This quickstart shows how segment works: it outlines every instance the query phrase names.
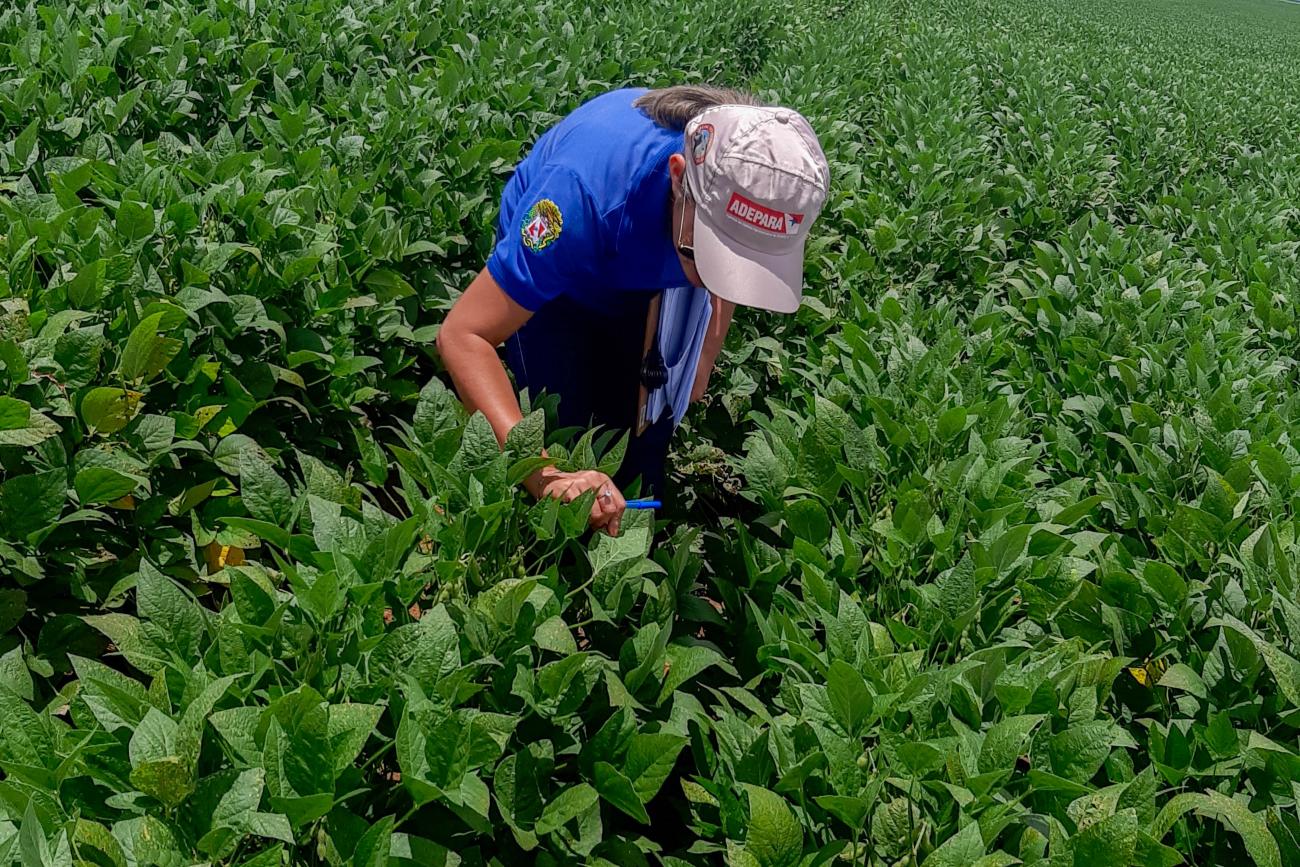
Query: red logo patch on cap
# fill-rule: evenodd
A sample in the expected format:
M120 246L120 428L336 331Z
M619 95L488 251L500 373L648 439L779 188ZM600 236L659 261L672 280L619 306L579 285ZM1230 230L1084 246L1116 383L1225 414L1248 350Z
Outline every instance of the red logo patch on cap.
M710 124L704 123L697 128L693 136L692 147L693 159L696 165L702 164L705 159L714 134L714 127Z
M755 228L775 235L791 235L796 234L804 218L803 214L790 213L773 209L753 201L737 192L733 193L726 210L729 216Z

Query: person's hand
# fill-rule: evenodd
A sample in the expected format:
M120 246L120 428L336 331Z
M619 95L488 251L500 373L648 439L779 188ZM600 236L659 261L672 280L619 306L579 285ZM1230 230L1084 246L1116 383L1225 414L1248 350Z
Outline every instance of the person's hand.
M596 491L596 498L591 508L590 525L593 529L602 530L612 536L617 536L626 506L624 497L608 475L595 470L589 470L569 473L549 469L531 480L529 487L538 497L553 497L569 503L588 491Z

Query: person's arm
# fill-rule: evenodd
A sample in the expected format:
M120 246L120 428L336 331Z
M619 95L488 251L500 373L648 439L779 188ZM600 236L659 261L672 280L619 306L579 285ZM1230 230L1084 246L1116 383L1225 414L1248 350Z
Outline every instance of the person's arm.
M713 309L701 353L691 394L691 402L699 402L706 392L709 379L716 360L723 346L733 316L735 304L712 295L711 300Z
M522 411L509 378L495 349L528 321L532 314L507 295L485 267L474 279L449 312L438 332L437 347L461 400L470 412L482 412L491 425L499 444L503 446L510 430L522 420ZM549 466L532 474L523 484L535 497L552 496L570 502L588 490L597 490L598 496L592 507L591 526L617 536L626 503L621 493L608 476L595 470L565 473ZM612 496L602 499L598 494L608 490Z
M500 445L504 446L508 432L523 418L520 405L508 376L497 354L497 348L531 318L532 313L508 297L485 267L475 278L450 310L437 335L437 348L452 378L457 393L469 412L481 411L491 425Z

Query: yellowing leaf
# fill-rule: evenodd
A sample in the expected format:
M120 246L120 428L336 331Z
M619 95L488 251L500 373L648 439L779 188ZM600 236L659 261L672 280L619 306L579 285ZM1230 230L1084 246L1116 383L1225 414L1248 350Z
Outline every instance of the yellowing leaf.
M221 570L227 565L236 566L242 565L245 561L244 550L236 546L224 545L217 542L211 542L205 548L205 559L211 574Z
M137 413L143 396L141 392L121 388L97 387L89 392L82 400L81 409L82 418L88 427L100 433L111 434L123 429Z
M219 404L215 405L204 406L195 411L194 416L199 425L200 429L204 427L216 417L225 407Z

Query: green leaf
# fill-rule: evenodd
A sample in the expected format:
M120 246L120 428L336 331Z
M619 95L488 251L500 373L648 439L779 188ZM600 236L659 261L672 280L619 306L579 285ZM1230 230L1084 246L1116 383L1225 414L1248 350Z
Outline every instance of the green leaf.
M16 540L48 527L59 517L67 498L67 473L62 468L43 472L12 476L7 479L0 490L0 524L5 538Z
M795 535L817 545L822 545L829 539L831 528L830 520L824 507L816 500L804 499L787 504L785 508L785 518Z
M748 794L749 816L745 837L745 850L763 867L786 867L799 863L803 853L803 831L798 821L783 798L768 790L755 785L742 783L741 787Z
M599 796L597 790L586 783L580 783L565 790L547 804L533 830L540 835L548 834L558 830L570 821L586 813L596 806Z
M977 603L978 597L975 581L975 565L970 556L966 555L953 567L942 573L936 583L939 608L949 620L957 620Z
M32 768L45 768L50 761L57 761L54 736L45 718L37 714L32 707L15 693L5 689L0 689L0 762Z
M75 478L74 487L82 505L91 505L112 502L132 493L138 485L138 480L115 470L105 467L96 467L92 466L81 470Z
M408 281L395 271L383 268L379 268L369 272L364 279L366 286L373 290L375 295L384 301L391 301L414 295L415 291Z
M225 437L219 442L213 452L213 461L225 472L233 476L238 476L242 470L244 452L255 451L264 460L269 460L257 442L244 434L235 433Z
M534 640L540 648L564 655L570 655L578 652L577 644L569 627L561 617L554 616L540 623L534 632Z
M290 844L294 842L293 830L287 816L279 813L272 813L256 812L250 818L248 832L255 836L277 840Z
M268 783L277 796L283 798L294 796L304 797L333 792L334 769L333 752L329 729L329 716L320 696L309 687L302 687L282 697L271 706L280 733L276 761L279 775L269 775Z
M119 364L119 371L128 382L137 383L149 380L161 373L175 356L181 347L180 340L162 336L159 332L164 313L159 312L146 317L134 328L129 336Z
M1208 698L1208 690L1203 680L1193 669L1182 663L1176 663L1168 668L1161 676L1157 685L1165 688L1183 690L1203 699Z
M1162 839L1170 830L1178 819L1187 812L1195 812L1203 817L1215 819L1225 824L1240 835L1247 850L1258 867L1282 867L1281 853L1264 820L1242 803L1217 792L1179 794L1170 799L1160 811L1153 824L1152 835L1157 840Z
M187 859L183 856L170 827L155 816L140 816L116 822L113 828L114 836L122 843L123 849L133 853L136 864L175 865L185 864Z
M155 707L150 707L141 721L132 732L129 744L129 756L132 766L177 755L177 723L171 718Z
M482 413L475 412L468 421L462 435L461 453L466 471L471 473L485 468L500 456L500 448L490 423Z
M365 744L374 732L377 724L384 711L383 706L347 703L329 705L327 734L331 744L335 775L340 774L358 758Z
M252 763L261 761L261 752L258 742L257 734L263 714L263 708L248 706L242 706L215 712L210 716L209 721L214 729L230 746L241 760Z
M523 458L540 456L544 447L545 427L545 413L541 410L535 410L527 415L508 432L505 445L518 458Z
M146 634L157 634L160 644L187 661L196 660L201 639L205 631L204 619L200 605L183 591L170 579L147 562L142 562L137 582L137 606L139 613L147 622Z
M1070 839L1070 847L1073 851L1075 867L1110 867L1117 864L1131 864L1137 847L1139 826L1136 811L1132 809L1125 809L1086 827Z
M10 588L0 588L0 634L7 633L20 622L27 610L27 594L23 589L8 587ZM0 521L0 527L4 523Z
M146 205L126 199L119 204L116 215L116 224L118 236L128 243L142 241L153 234L155 227L155 219L153 209Z
M17 167L20 171L24 171L32 165L39 157L38 143L41 126L40 118L35 116L24 128L13 141L13 152Z
M642 824L649 824L650 819L632 783L613 766L606 762L596 762L594 766L594 781L596 790L603 799Z
M0 396L0 430L4 431L22 429L29 426L32 411L30 405L25 401L5 396Z
M965 407L957 406L944 411L937 420L937 433L941 439L950 440L962 432L965 428L968 416L968 412Z
M22 855L21 862L25 867L56 867L49 846L45 830L36 812L36 800L33 798L28 801L18 834L20 851Z
M360 462L368 480L375 485L381 485L387 480L389 473L388 459L369 431L354 426L352 430L360 458Z
M276 600L273 594L273 588L268 588L269 581L263 577L259 580L256 574L240 566L228 566L225 571L229 577L231 599L242 622L250 625L261 626L271 618L276 608Z
M1011 770L1024 749L1032 732L1046 718L1041 715L1025 715L1011 717L998 722L988 730L980 750L979 769L984 773Z
M1282 452L1272 445L1265 442L1259 442L1252 445L1251 450L1254 454L1259 472L1269 484L1283 494L1289 493L1292 474L1292 469Z
M85 310L92 310L99 305L103 292L104 260L99 259L83 267L64 287L70 302L75 308Z
M388 867L395 820L389 815L370 826L357 842L351 862L351 867Z
M1180 610L1188 595L1188 588L1184 579L1168 564L1154 560L1148 560L1144 566L1143 579L1151 589L1167 611L1174 614Z
M111 640L121 654L135 667L148 674L153 674L162 669L169 661L167 654L149 637L142 634L142 623L134 617L123 613L113 612L108 614L98 615L88 615L82 618L87 624L101 632Z
M673 769L679 754L686 744L686 738L668 733L638 734L632 737L624 758L623 773L631 782L641 803L648 803L656 794Z
M2 337L4 332L0 331L0 360L10 382L14 384L23 384L29 379L30 373L25 354L13 339Z
M1111 750L1115 724L1107 720L1096 720L1086 723L1076 724L1052 736L1048 742L1048 751L1053 771L1061 777L1081 783L1087 782L1100 768Z
M1293 707L1300 707L1300 662L1284 652L1237 618L1226 614L1219 618L1212 618L1206 625L1211 626L1221 626L1231 629L1247 639L1253 644L1274 677L1280 692Z
M217 809L212 811L212 824L214 828L246 828L261 801L261 794L265 785L266 773L260 768L250 768L241 772L217 804Z
M57 423L41 413L33 410L29 415L27 426L5 430L0 430L0 446L32 447L38 445L60 433L61 429Z
M667 673L656 703L661 704L666 700L682 685L710 667L718 667L734 676L735 670L722 655L712 648L702 644L694 644L672 643L666 649L667 662Z
M287 529L293 510L294 500L288 484L279 476L259 449L245 449L238 453L239 467L240 495L245 507L253 518Z
M871 805L863 798L834 795L816 796L815 802L845 824L848 828L856 830L863 828Z
M237 843L247 832L262 798L265 774L261 767L242 771L231 784L230 788L222 795L211 815L210 831L198 843L199 849L216 858L225 857L231 853Z
M137 413L143 395L139 392L119 388L97 387L89 392L83 399L81 405L81 417L88 427L101 433L112 434L124 428Z
M234 530L245 532L255 537L285 550L290 549L294 538L292 534L278 525L249 518L228 517L222 519L222 523Z
M0 656L0 687L6 688L30 702L34 699L34 684L20 646L17 646Z
M151 704L149 696L137 681L98 661L69 654L69 658L78 679L81 697L99 722L108 731L116 731L123 728L132 730L139 725Z
M965 867L974 863L985 854L985 846L980 831L979 823L971 821L932 852L923 862L923 867Z
M835 719L850 737L856 737L860 734L862 727L871 715L873 706L873 697L862 675L852 666L842 660L838 659L831 664L827 679L827 696Z

